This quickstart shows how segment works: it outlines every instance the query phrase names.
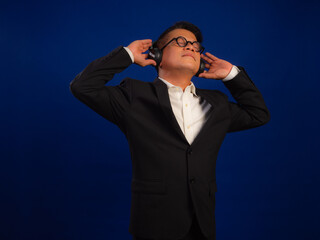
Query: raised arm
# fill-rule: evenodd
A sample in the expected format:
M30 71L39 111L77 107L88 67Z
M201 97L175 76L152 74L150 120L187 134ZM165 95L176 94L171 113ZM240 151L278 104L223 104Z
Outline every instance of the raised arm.
M129 51L121 46L113 50L112 52L105 56L97 59L92 62L81 72L74 78L70 84L70 89L73 95L96 112L105 118L121 127L121 123L126 111L130 104L130 79L124 79L118 86L105 86L105 84L113 78L114 74L121 72L133 63L132 59L130 57L129 50L133 54L134 62L135 63L141 66L145 66L156 63L152 60L146 59L147 54L143 54L151 45L151 40L146 40L138 40L133 42L128 46Z
M266 106L262 95L248 75L243 67L238 67L238 73L231 79L227 81L223 80L224 85L226 86L236 101L236 103L232 102L229 102L229 107L231 115L231 121L228 132L231 132L243 130L260 126L266 123L270 120L270 114ZM200 56L207 62L206 67L208 70L198 76L200 77L214 79L226 79L229 75L233 67L232 64L222 59L220 59L209 53L205 55Z
M70 89L73 95L82 102L99 114L113 123L118 124L129 104L128 82L126 80L122 81L120 85L116 86L105 86L105 84L113 78L114 74L119 73L129 66L132 62L126 50L122 46L113 50L112 52L105 56L97 59L92 62L81 72L74 78L70 84Z

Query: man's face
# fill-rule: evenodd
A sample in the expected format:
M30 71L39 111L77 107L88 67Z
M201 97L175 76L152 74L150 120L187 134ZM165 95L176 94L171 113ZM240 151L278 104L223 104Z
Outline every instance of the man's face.
M193 75L197 73L200 65L200 53L196 52L192 44L188 43L187 46L183 47L178 46L177 42L174 40L167 46L163 49L163 53L162 60L160 66L163 71L177 71L191 72ZM179 36L183 36L188 41L192 42L197 41L195 35L191 32L187 30L183 29L176 29L170 32L169 32L166 38L168 40L164 44L170 41L170 40Z

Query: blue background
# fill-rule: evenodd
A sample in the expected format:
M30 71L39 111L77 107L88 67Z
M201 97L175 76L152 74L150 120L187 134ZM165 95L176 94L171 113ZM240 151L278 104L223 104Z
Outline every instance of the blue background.
M69 89L71 80L92 61L107 54L119 45L126 46L134 40L149 38L154 40L168 27L177 21L184 20L197 24L203 33L206 50L236 65L243 66L262 93L271 114L271 122L259 128L228 134L220 150L217 165L216 219L217 223L217 239L223 240L320 239L319 149L319 62L319 1L237 1L233 0L205 1L76 1L64 0L51 2L41 1L27 1L23 2L1 1L0 13L1 87L0 204L0 239L52 239L56 240L109 239L132 239L129 233L131 166L130 155L125 137L116 126L107 121L74 98ZM128 69L117 75L110 84L115 86L126 76L151 82L157 75L151 66L143 68L132 64ZM217 89L229 93L220 81L194 78L195 86L202 88Z

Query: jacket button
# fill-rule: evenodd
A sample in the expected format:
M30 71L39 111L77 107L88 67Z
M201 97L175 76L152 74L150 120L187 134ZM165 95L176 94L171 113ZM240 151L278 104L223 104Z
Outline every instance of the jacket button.
M192 150L193 149L189 148L188 147L187 152L190 156L192 154Z
M191 184L195 183L195 178L193 176L191 179L190 177L190 182Z

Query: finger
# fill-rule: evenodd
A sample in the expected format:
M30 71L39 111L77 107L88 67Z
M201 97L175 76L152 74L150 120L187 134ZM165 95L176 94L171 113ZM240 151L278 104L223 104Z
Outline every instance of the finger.
M199 74L198 77L205 78L207 78L207 76L206 72Z
M142 51L144 52L148 50L150 46L147 45L142 47Z
M142 39L144 40L140 40L142 44L148 44L152 43L152 39Z
M217 60L220 58L218 58L212 54L208 52L204 53L213 60Z
M150 48L148 47L152 46L152 43L151 42L149 43L142 44L143 47Z
M142 53L141 56L142 58L140 59L145 60L150 59L148 57L148 53Z
M155 60L151 59L148 59L148 54L142 54L143 56L143 60L146 65L144 66L148 65L152 65L156 66L156 64Z
M214 61L212 60L203 54L201 54L201 58L202 58L209 63L212 63Z
M156 62L155 61L151 59L147 59L146 61L147 65L151 65L156 66Z
M147 52L145 51L149 50L150 46L148 45L144 45L146 46L143 46L139 49L141 49L141 52Z
M142 40L142 44L152 44L152 40L150 39L146 40Z
M208 79L217 79L215 74L206 72L199 74L199 78L200 77Z
M205 68L208 68L209 69L211 65L209 64L205 64Z

